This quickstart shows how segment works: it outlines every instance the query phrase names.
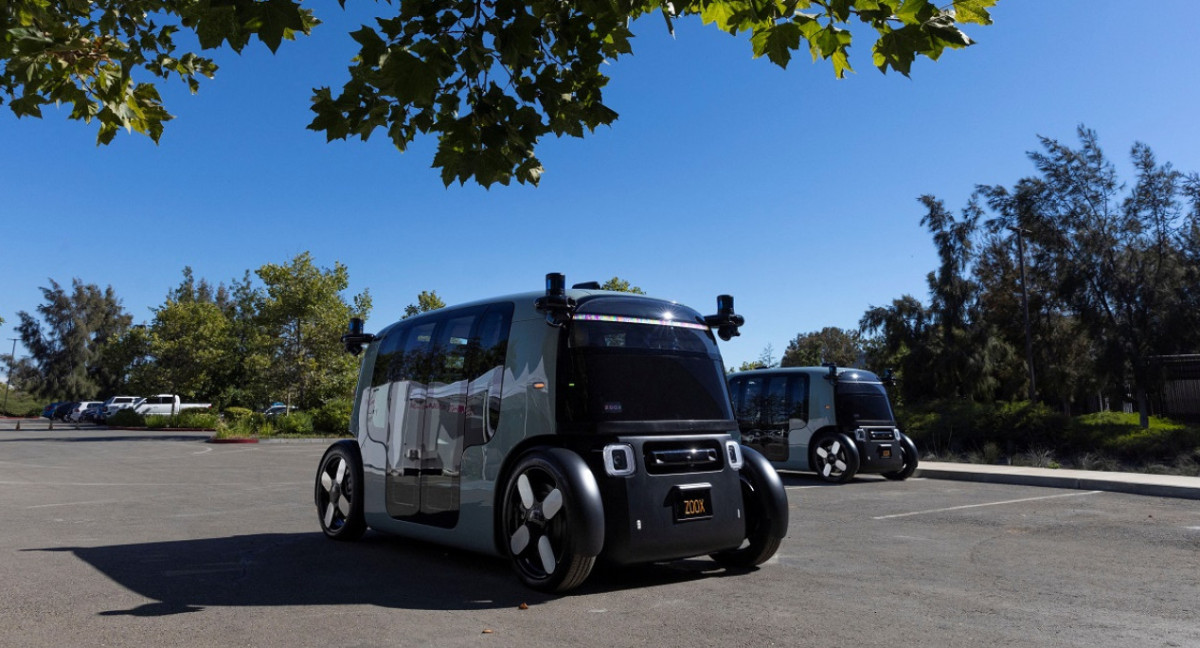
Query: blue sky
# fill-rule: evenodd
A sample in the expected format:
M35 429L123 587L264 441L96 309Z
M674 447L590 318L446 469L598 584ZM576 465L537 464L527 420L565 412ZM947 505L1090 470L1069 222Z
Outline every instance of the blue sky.
M1010 184L1033 171L1025 153L1038 148L1038 134L1074 144L1079 123L1096 130L1107 153L1128 180L1128 149L1139 140L1182 171L1200 171L1200 120L1196 119L1200 1L1170 0L1144 4L1103 0L1001 0L988 27L968 26L977 46L915 63L911 78L875 71L865 36L851 54L856 73L837 81L829 65L798 56L786 71L751 55L749 43L692 20L678 21L674 40L657 17L635 24L634 55L613 64L605 99L621 118L585 139L544 140L538 153L546 169L540 186L445 187L431 164L434 141L419 141L402 155L384 139L330 143L308 129L311 87L341 85L355 45L346 34L362 21L325 2L314 6L325 25L273 55L257 44L240 57L220 52L221 71L194 96L172 86L163 95L175 117L157 147L145 137L122 134L108 147L96 147L94 129L48 110L43 120L17 119L0 107L0 315L5 321L0 351L9 352L19 311L35 312L49 279L111 285L137 322L147 321L186 267L215 284L310 250L319 266L347 265L352 281L348 296L369 287L375 305L368 331L394 321L422 290L435 290L449 304L541 287L546 272L564 272L569 283L620 276L650 292L710 312L719 293L731 293L747 322L740 337L721 345L728 366L756 359L769 343L777 359L794 336L830 326L854 329L865 310L908 294L927 300L926 276L937 264L917 196L933 193L957 213L976 184Z

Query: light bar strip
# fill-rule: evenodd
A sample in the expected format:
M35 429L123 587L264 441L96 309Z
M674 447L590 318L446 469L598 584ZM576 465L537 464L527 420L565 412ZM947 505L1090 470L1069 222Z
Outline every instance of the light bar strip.
M628 323L667 326L700 330L706 330L710 327L706 325L693 322L661 319L644 318L625 316L597 314L575 314L573 319L577 320Z

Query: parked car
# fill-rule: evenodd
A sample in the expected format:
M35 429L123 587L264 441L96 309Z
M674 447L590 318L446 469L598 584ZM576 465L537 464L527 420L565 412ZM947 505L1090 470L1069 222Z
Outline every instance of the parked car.
M141 400L132 407L134 411L143 416L156 415L163 415L168 416L177 414L185 409L204 409L211 408L211 403L189 402L183 402L177 394L158 394Z
M98 401L93 403L89 406L81 413L80 420L84 422L89 422L96 423L100 421L102 412L103 412L104 402Z
M263 414L268 418L272 418L281 415L285 415L294 411L294 408L290 408L286 405L281 403L276 403L263 410Z
M856 473L876 473L893 480L903 480L912 475L918 464L917 448L911 439L898 429L882 378L869 371L827 365L820 367L777 368L739 372L728 377L729 389L743 444L760 452L778 469L816 472L823 481L834 483L849 481Z
M60 406L64 403L60 401L52 402L46 405L43 409L41 416L48 419L53 419L53 416L59 406Z
M71 422L80 422L84 420L84 414L87 409L103 403L100 401L81 401L72 404L73 406L67 413L64 420Z
M114 396L104 401L103 406L97 417L97 421L101 423L121 409L132 407L144 399L134 396Z
M79 403L77 402L63 402L57 407L51 417L54 420L65 420L70 411Z

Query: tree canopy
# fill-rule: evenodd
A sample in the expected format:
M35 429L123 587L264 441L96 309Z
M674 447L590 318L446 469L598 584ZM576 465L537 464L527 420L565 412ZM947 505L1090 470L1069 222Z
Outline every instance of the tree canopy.
M435 291L423 291L418 295L416 304L410 304L406 306L403 318L407 318L422 313L444 308L447 305Z
M1 358L10 365L14 385L41 398L76 400L126 393L178 393L184 398L255 408L283 398L298 408L315 409L336 401L351 402L359 361L343 351L339 339L351 316L368 316L372 304L367 290L347 300L342 296L350 281L344 264L321 269L307 251L282 264L265 264L239 281L214 286L185 267L181 284L169 291L148 325L132 325L111 287L103 290L75 279L70 292L51 279L50 287L41 289L47 302L37 308L40 319L22 311L18 330L30 356L17 361L7 355Z
M41 288L45 303L37 307L37 316L22 311L18 312L19 323L16 330L29 355L19 360L8 358L12 382L35 396L73 400L91 397L120 383L124 376L103 361L106 346L127 332L133 319L125 312L112 287L100 288L94 284L85 284L76 277L68 291L51 278L49 287Z
M998 0L951 0L941 6L932 0L588 0L569 3L546 0L400 0L383 4L374 22L350 34L360 47L349 68L349 79L338 91L319 86L313 95L311 128L330 139L368 138L380 128L401 152L420 135L438 140L433 162L446 185L474 180L480 184L538 183L544 168L534 151L545 135L578 137L617 120L618 112L604 103L605 63L633 53L631 22L646 15L661 15L671 35L678 21L693 19L736 36L748 37L753 55L786 68L795 53L807 50L813 59L828 61L839 79L852 70L849 53L856 31L871 39L871 62L877 69L908 75L917 56L937 60L944 51L973 44L960 26L991 24L989 10ZM179 1L161 0L9 0L0 6L0 97L18 117L42 117L41 107L54 103L70 106L69 118L98 124L97 143L108 144L120 129L145 134L157 142L171 118L155 83L176 78L196 93L202 77L212 78L217 68L211 57L185 50L183 32L192 32L202 53L226 46L239 53L254 39L275 51L283 42L308 33L320 23L312 11L293 0Z
M836 327L826 327L821 330L797 335L794 339L789 342L780 362L781 367L819 366L828 363L832 363L842 366L856 366L860 360L861 348L859 331L847 330Z
M605 282L600 286L602 290L633 293L642 295L646 294L642 288L633 285L628 281L615 276Z
M1078 148L1049 138L1040 138L1042 150L1028 154L1037 171L1010 186L981 184L957 218L931 195L920 198L928 211L923 222L932 234L941 264L928 277L930 305L908 295L869 310L859 322L868 339L872 364L899 368L901 397L910 401L938 398L1024 399L1032 376L1038 399L1069 409L1084 401L1136 402L1144 423L1151 406L1146 397L1158 387L1158 357L1200 351L1200 315L1196 296L1200 291L1196 233L1200 232L1200 175L1178 172L1168 163L1159 163L1147 145L1135 142L1129 153L1136 179L1127 187L1101 149L1095 132L1080 126ZM1024 329L1021 295L1027 294L1031 323ZM1032 371L1021 351L1028 335L1032 353ZM1022 284L1020 266L1027 266Z

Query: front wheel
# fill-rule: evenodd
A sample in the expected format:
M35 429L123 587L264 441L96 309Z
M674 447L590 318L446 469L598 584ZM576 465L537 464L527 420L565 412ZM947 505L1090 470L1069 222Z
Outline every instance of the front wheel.
M810 464L822 480L831 483L843 483L849 481L857 472L860 466L860 459L858 449L854 443L847 435L840 433L824 434L816 440L810 452Z
M316 478L315 493L316 506L322 531L329 538L342 541L356 540L364 534L366 525L363 509L363 471L360 453L355 441L345 440L333 444L322 458Z
M588 542L579 536L582 532L581 517L586 515L565 470L551 454L535 450L522 457L515 466L505 487L502 509L502 529L506 549L519 578L528 587L545 592L562 592L575 588L587 578L595 562L596 555L583 555L579 550Z
M918 452L913 441L906 435L901 434L900 445L901 455L904 463L900 470L882 473L884 477L890 480L902 481L910 477L915 471L918 465Z
M748 568L762 564L775 554L787 532L789 511L786 491L776 471L762 455L755 450L742 446L744 465L739 472L747 536L740 547L710 555L716 562L729 567Z

